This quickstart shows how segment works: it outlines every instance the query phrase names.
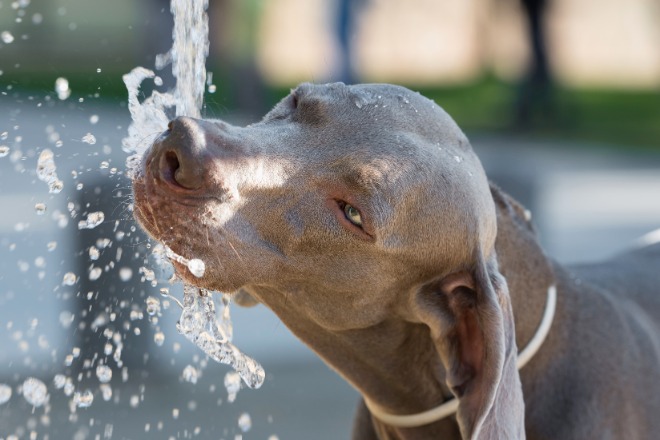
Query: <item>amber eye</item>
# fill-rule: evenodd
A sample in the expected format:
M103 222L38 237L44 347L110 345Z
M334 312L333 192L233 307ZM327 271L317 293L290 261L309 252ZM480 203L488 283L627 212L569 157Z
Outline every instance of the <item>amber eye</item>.
M347 219L353 224L361 228L362 226L362 221L360 212L356 208L349 204L344 204L343 209L344 214Z

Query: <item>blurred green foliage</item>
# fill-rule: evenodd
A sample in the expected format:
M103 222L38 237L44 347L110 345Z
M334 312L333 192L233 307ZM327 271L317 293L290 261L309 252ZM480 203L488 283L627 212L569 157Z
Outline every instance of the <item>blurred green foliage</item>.
M519 90L517 85L490 78L485 78L472 84L448 87L419 87L412 84L405 85L432 99L447 111L467 133L490 133L582 142L648 149L660 149L660 91L642 91L577 89L559 86L553 90L551 101L536 109L527 126L517 125L514 111ZM104 69L103 74L91 73L81 73L45 72L22 75L7 73L0 77L0 90L6 90L9 84L13 89L42 96L48 94L54 95L54 81L59 76L64 76L69 80L74 96L90 97L98 93L101 99L112 100L126 100L126 90L121 79L122 72L114 72ZM206 96L206 116L220 118L238 105L230 99L232 84L225 80L221 69L217 69L214 77L217 91ZM266 88L264 108L269 108L289 92L290 88Z
M486 79L470 85L450 88L429 88L420 90L421 93L433 99L447 111L466 132L491 132L595 143L603 143L641 148L660 148L660 91L601 90L572 88L555 86L550 101L536 109L527 126L521 126L516 122L515 107L520 90L517 85L490 79Z

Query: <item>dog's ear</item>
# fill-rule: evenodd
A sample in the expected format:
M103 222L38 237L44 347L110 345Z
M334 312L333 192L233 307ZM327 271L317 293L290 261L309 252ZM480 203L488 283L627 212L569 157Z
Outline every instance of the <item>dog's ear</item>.
M447 384L459 400L457 419L464 439L524 439L524 406L520 381L516 365L516 350L514 324L506 281L498 271L496 256L492 256L486 261L479 251L475 259L476 265L471 269L454 273L424 285L418 292L416 307L418 318L429 327L434 343L445 369Z

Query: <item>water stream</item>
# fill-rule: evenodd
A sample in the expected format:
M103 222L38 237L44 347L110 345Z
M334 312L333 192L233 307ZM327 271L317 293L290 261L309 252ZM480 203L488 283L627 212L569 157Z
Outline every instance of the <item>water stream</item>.
M129 170L139 164L146 149L165 128L169 120L168 113L174 108L174 115L200 118L206 81L205 61L208 54L208 18L205 12L208 6L208 0L171 0L171 10L174 17L173 45L170 51L156 58L156 69L162 69L171 63L173 74L177 81L174 89L166 94L156 91L142 102L138 99L141 83L149 78L158 81L158 76L152 71L139 66L123 77L129 96L129 108L133 121L128 130L129 134L123 143L124 150L130 154L126 164ZM254 360L240 352L231 342L229 314L229 296L222 294L223 308L227 312L219 317L215 314L214 295L207 290L185 285L181 317L176 329L215 361L231 365L250 388L260 388L266 376L263 368ZM206 266L201 259L183 257L166 248L166 257L185 265L192 274L198 277L202 277Z

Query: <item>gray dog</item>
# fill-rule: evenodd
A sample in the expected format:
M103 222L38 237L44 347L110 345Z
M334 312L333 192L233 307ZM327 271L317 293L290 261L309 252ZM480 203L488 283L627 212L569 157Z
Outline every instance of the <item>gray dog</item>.
M134 180L136 218L151 235L185 257L205 260L207 271L200 279L175 262L178 274L188 282L219 291L236 292L237 303L263 302L303 341L362 394L353 432L354 439L627 439L657 439L660 432L660 245L647 246L600 265L564 268L549 260L540 249L525 209L489 183L464 134L443 110L430 100L401 87L385 85L300 85L259 123L242 128L218 121L177 118L148 151Z

